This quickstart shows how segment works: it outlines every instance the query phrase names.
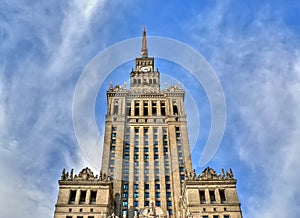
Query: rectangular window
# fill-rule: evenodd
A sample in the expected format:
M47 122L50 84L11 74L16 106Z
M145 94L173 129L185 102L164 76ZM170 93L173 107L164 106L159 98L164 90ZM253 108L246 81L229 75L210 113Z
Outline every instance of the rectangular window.
M76 195L76 190L71 190L70 193L69 204L74 204L75 203Z
M161 202L160 201L156 201L156 205L157 207L161 206Z
M201 204L205 204L206 202L205 195L205 191L204 190L200 190L199 193L200 198L200 202Z
M145 154L144 157L144 159L149 159L149 155L147 154Z
M90 194L90 204L96 204L96 201L97 191L91 191Z
M144 174L149 174L149 169L144 169Z
M159 174L160 170L159 172L159 169L155 169L155 174Z
M130 151L129 147L125 147L124 152L129 152Z
M128 184L123 184L123 188L124 190L128 190Z
M160 198L160 192L156 192L156 196L155 194L156 198Z
M167 206L172 206L172 201L167 201Z
M144 148L144 152L148 152L149 150L149 148Z
M128 206L128 202L127 201L123 201L122 204L123 207L127 207Z
M170 189L171 187L171 185L170 184L166 184L166 189Z
M158 159L159 158L158 154L155 154L154 157L154 159Z
M164 150L164 152L168 152L168 148L165 147Z
M134 207L138 207L138 201L134 201Z
M134 162L134 166L139 166L139 162Z
M171 192L167 192L166 194L167 198L171 198Z
M219 192L221 203L225 203L226 201L225 190L219 190Z
M111 151L115 151L115 146L111 146Z
M209 191L210 201L212 204L215 203L216 203L215 194L215 192L213 191Z
M86 191L81 191L80 193L80 197L79 204L84 204L86 199Z
M134 131L135 133L139 133L139 128L135 128Z
M180 172L184 172L184 167L180 167Z
M155 184L155 189L160 189L160 184Z
M156 146L154 149L154 152L158 152L158 148Z
M145 190L149 190L149 184L145 184Z
M138 192L134 192L134 198L138 198L139 195Z
M208 216L207 215L203 215L202 218L208 218Z
M157 128L153 128L153 133L157 133L158 131L158 129Z
M144 146L148 146L149 142L148 141L144 141Z
M213 215L213 218L219 218L219 216L217 215Z
M134 159L139 159L139 155L134 155Z
M134 184L134 189L137 190L138 190L139 186L138 184Z
M128 192L124 192L123 194L123 198L128 198Z
M173 211L172 210L168 210L169 215L173 215Z
M180 175L180 179L183 180L185 179L185 175Z
M111 142L112 144L116 144L116 139L112 139Z
M228 215L224 215L224 218L230 218L230 216Z
M170 176L166 176L165 179L166 181L170 181Z
M145 198L149 198L150 196L149 192L145 192Z
M139 148L137 147L135 147L134 150L134 152L139 152Z
M149 206L150 205L149 201L145 201L145 206Z
M138 169L134 169L134 173L137 174L139 174L139 170Z

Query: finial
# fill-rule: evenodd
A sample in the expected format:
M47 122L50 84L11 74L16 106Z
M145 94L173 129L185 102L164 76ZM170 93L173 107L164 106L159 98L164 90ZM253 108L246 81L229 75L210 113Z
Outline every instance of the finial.
M143 32L142 47L141 54L143 58L149 57L148 56L148 52L146 38L146 30L144 26Z

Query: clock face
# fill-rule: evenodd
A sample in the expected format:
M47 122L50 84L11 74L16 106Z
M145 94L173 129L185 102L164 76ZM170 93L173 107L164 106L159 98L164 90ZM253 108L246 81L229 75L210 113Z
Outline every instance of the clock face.
M140 71L145 72L146 72L150 71L150 67L144 66L145 67L141 67L140 70Z

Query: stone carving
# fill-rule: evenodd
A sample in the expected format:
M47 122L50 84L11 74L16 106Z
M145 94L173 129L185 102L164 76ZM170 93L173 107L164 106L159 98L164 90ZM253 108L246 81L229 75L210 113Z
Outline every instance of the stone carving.
M96 175L95 176L92 170L87 167L80 171L78 175L74 174L74 170L72 169L71 168L70 175L69 177L69 172L66 172L66 171L64 168L62 172L61 179L63 181L101 181L111 181L111 180L110 176L106 175L106 173L102 173L102 171L100 171L100 176Z
M228 172L225 173L224 169L222 169L222 173L221 175L217 174L215 170L209 167L206 167L202 172L202 173L197 176L196 171L194 170L191 172L185 171L185 180L188 181L193 181L210 180L215 180L230 179L234 179L231 167Z

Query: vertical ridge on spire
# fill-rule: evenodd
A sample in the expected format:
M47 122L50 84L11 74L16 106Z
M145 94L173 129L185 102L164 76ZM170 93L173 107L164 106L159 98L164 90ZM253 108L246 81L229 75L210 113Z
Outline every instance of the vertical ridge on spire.
M147 58L148 56L147 42L146 39L146 29L144 26L143 32L142 47L141 54L143 58Z

